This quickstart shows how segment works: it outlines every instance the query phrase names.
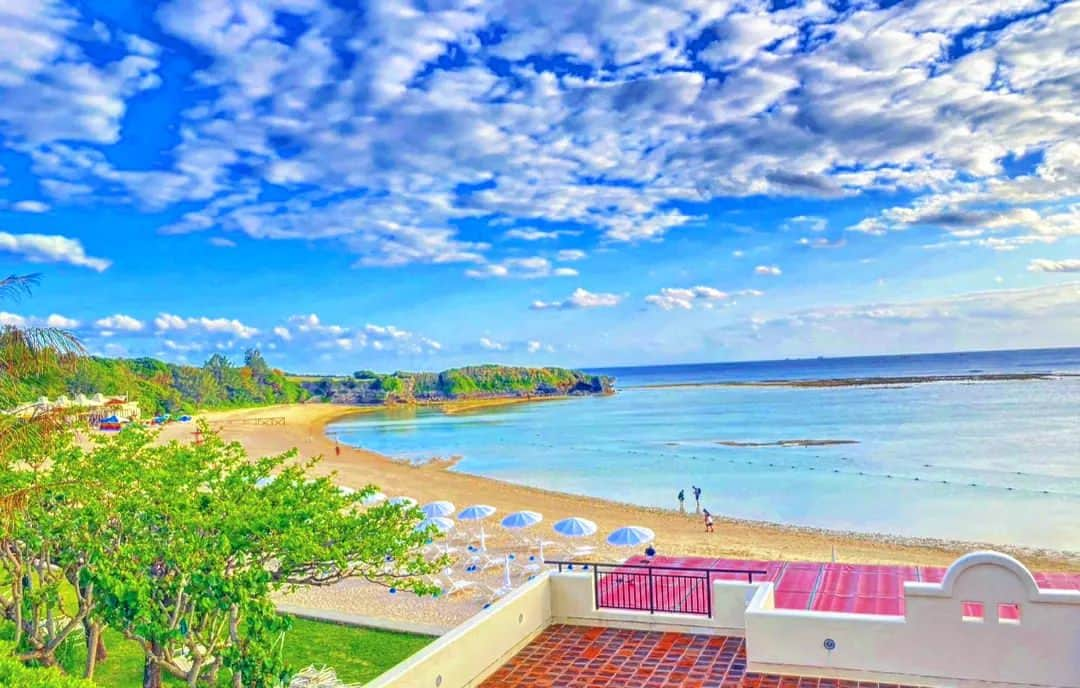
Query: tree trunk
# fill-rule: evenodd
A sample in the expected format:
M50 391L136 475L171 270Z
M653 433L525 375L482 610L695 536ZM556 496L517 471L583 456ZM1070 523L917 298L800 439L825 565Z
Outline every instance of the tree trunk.
M205 678L207 685L214 687L218 686L218 680L221 664L221 660L218 656L208 668L205 675Z
M161 688L161 667L157 660L158 656L161 651L160 643L152 641L150 651L146 653L144 666L142 688Z
M84 678L89 680L93 678L97 662L99 661L99 648L101 645L101 629L99 624L84 620L84 626L86 633L86 660L84 670Z

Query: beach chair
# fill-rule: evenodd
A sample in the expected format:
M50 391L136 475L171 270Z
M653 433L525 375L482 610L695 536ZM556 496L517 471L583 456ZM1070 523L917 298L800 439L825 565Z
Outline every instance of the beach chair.
M542 571L544 567L543 561L538 554L528 553L524 555L509 554L511 569L516 572L524 574L534 575ZM503 562L499 559L500 564Z
M568 544L563 546L564 551L566 552L567 556L573 559L585 558L595 553L596 547L591 545L570 545Z
M453 576L452 569L448 568L438 575L429 576L429 581L434 585L440 588L441 596L450 596L462 592L471 590L476 591L480 590L480 584L475 581L460 579Z
M505 565L502 556L495 556L482 553L478 553L466 560L464 570L468 573L478 573L488 569Z
M437 541L428 544L421 550L426 559L433 559L440 556L447 555L453 555L457 553L458 548L449 546L444 543Z

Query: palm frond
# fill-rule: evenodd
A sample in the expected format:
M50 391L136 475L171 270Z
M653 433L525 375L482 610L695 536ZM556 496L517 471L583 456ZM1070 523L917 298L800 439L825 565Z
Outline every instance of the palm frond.
M69 431L73 412L68 409L53 409L46 411L35 411L31 416L23 416L12 414L0 414L0 455L22 459L44 452L51 445L49 441ZM18 452L20 456L14 456Z
M0 329L0 375L7 375L15 378L41 372L53 365L71 365L77 358L86 355L85 348L73 334L65 330L49 327L36 327L22 328L8 325Z
M34 273L35 274L18 275L12 274L5 278L0 279L0 299L9 299L17 301L22 297L31 295L31 287L36 286L40 281L40 274Z
M0 535L7 535L16 521L29 507L32 499L51 490L79 483L69 480L51 483L36 484L10 491L5 494L0 494Z

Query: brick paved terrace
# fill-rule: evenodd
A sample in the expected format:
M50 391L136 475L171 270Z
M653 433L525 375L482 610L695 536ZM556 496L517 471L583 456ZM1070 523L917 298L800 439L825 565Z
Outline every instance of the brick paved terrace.
M744 638L561 625L553 625L546 629L484 682L481 688L599 688L603 687L680 688L904 688L890 684L748 673Z

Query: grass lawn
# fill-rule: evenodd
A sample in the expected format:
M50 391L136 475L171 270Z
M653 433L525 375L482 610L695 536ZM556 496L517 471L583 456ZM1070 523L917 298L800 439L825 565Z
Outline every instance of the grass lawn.
M284 636L283 655L286 665L298 670L311 665L332 667L343 682L364 684L433 641L432 637L353 627L294 618L292 629ZM108 659L96 668L94 683L104 688L130 688L141 685L143 662L143 654L136 643L126 640L116 631L106 630L105 635ZM72 644L72 651L61 657L61 662L73 675L81 675L86 652L79 636L79 642ZM166 686L183 687L183 682L166 675L163 680Z

